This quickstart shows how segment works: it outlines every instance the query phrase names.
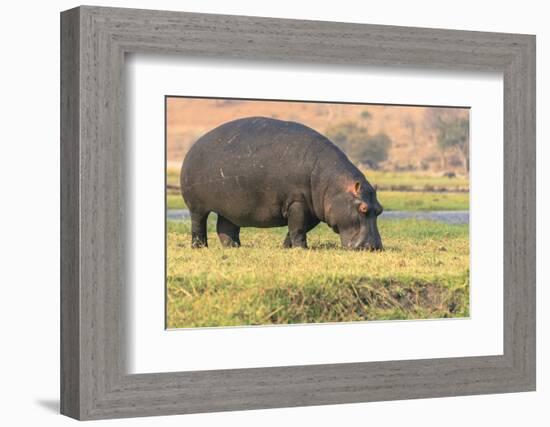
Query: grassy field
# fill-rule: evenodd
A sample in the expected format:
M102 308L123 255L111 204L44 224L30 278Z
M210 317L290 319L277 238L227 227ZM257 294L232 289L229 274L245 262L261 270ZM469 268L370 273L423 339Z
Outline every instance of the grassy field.
M398 210L401 211L444 211L469 210L469 193L420 192L412 191L408 192L398 191L382 191L378 190L378 198L386 211Z
M365 175L370 182L377 185L382 190L386 190L401 191L405 190L410 191L456 191L467 192L469 189L469 182L468 178L459 176L451 178L438 174L429 174L418 172L396 172L367 170L369 171L364 171Z
M331 322L396 319L418 319L469 316L469 242L467 225L448 225L436 222L409 220L379 220L379 227L385 248L383 252L354 252L341 249L338 236L322 224L308 234L309 250L296 249L284 250L281 246L287 228L265 229L246 228L241 231L242 248L226 249L221 247L214 231L215 215L211 215L209 223L209 249L194 250L190 249L190 230L188 222L167 222L167 324L169 328Z
M179 169L175 168L167 168L166 175L166 180L168 185L171 186L179 187L180 183L180 173Z
M468 189L468 180L464 178L449 178L409 172L392 172L368 171L367 176L371 183L375 183L379 186L378 197L385 210L427 211L432 210L469 210L469 193L463 189ZM179 191L179 170L171 168L167 173L167 183L169 187L167 194L167 209L182 209L186 207Z
M245 325L333 322L367 320L439 318L469 316L469 242L467 225L448 225L436 222L409 220L378 220L386 251L378 253L354 252L341 250L338 236L322 223L308 235L310 250L285 250L281 248L286 229L241 229L242 248L236 249L222 249L214 231L215 217L213 213L209 222L210 248L202 250L191 250L189 222L168 222L167 239L167 323L170 328ZM367 178L379 186L378 197L386 210L419 211L444 210L468 210L469 203L468 179L450 178L417 173L368 171ZM167 204L169 209L184 209L185 204L179 192L179 171L169 168L167 178L168 185Z
M468 210L469 206L469 193L450 193L428 192L409 192L387 191L378 191L378 198L386 211L398 210L403 211L422 211L445 210ZM169 192L167 195L167 205L168 209L182 209L186 208L185 202L180 194L175 192Z

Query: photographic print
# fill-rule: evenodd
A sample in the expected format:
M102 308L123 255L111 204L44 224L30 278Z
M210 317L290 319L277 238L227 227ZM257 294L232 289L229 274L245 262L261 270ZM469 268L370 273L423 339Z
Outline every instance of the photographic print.
M166 173L166 328L184 328L298 324L339 322L469 317L469 107L423 106L165 96Z

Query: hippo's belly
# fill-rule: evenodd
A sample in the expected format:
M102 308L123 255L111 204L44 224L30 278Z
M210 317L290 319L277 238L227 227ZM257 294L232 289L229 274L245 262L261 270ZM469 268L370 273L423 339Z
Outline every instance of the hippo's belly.
M230 209L226 212L220 212L214 211L230 220L234 224L240 227L254 227L263 228L278 227L287 225L287 221L281 214L280 208L274 207L261 207L261 206L252 211L247 212L242 210L233 213Z
M258 185L254 179L242 176L238 178L229 177L217 183L214 189L210 184L209 189L197 187L195 194L199 194L201 199L200 204L210 211L223 216L239 227L258 227L263 228L283 226L287 225L287 220L283 215L283 209L288 197L288 192L283 188L274 189L262 182Z

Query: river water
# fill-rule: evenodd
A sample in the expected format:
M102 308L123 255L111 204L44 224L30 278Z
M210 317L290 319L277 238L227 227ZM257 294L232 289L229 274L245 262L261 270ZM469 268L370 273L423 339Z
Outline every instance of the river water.
M384 211L380 218L385 219L405 219L412 218L422 220L440 221L449 224L469 224L469 211ZM189 211L186 209L169 209L167 212L167 220L172 221L181 221L189 218Z

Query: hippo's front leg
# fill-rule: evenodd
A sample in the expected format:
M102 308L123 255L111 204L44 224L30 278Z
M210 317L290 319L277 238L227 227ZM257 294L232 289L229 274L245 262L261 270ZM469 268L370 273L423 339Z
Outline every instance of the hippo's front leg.
M320 220L316 218L310 218L308 222L307 223L306 229L306 233L310 231L317 226L320 222ZM290 248L293 246L292 245L290 237L290 233L288 232L285 238L283 245L284 248Z
M305 206L300 202L294 202L289 206L288 213L288 228L289 230L283 246L287 248L291 247L296 248L296 247L307 248L307 239L306 234L308 230L308 215Z

